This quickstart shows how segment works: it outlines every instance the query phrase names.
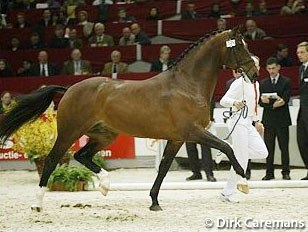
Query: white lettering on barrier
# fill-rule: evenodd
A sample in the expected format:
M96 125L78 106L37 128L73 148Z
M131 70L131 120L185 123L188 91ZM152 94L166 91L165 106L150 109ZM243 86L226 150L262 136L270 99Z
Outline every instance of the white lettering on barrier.
M0 160L17 160L22 157L22 155L16 152L12 151L4 153L0 153Z
M112 151L110 150L100 150L102 151L98 152L102 157L112 157Z

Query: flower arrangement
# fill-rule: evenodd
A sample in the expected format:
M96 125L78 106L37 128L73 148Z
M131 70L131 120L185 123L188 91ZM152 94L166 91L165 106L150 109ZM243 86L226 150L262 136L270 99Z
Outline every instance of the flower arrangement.
M15 142L14 149L25 154L25 157L29 159L31 163L37 159L45 158L48 154L52 148L55 142L57 135L57 131L56 112L51 105L45 112L45 113L35 120L24 125L16 132L14 134L12 138Z

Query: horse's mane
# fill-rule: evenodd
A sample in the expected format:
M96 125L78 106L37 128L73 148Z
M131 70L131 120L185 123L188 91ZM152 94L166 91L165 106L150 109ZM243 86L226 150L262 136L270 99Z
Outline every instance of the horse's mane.
M179 62L183 60L189 52L190 52L201 45L202 44L207 41L215 35L222 32L221 30L217 31L214 31L210 33L207 33L201 37L196 41L193 43L188 47L178 56L173 64L170 68L175 67L179 64Z

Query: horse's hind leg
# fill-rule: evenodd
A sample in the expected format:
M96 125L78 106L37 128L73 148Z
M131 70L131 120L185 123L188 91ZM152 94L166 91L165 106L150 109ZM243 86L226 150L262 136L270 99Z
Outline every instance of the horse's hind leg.
M191 133L188 139L189 142L193 142L206 145L212 148L218 149L219 150L225 154L226 154L228 158L236 173L244 178L246 177L243 169L237 160L232 149L229 144L218 138L206 130L204 129L199 129Z
M109 178L108 176L108 172L94 163L92 160L93 156L102 148L113 142L117 136L117 134L106 130L105 129L104 133L99 133L95 134L95 136L92 134L90 139L88 143L82 148L77 152L74 154L74 158L79 162L92 171L97 174L100 180L99 189L101 193L105 196L106 196L109 190L110 186Z
M152 188L150 192L151 200L152 198L152 205L150 206L150 210L154 211L158 211L163 209L159 206L158 199L159 190L161 186L162 182L168 171L176 154L183 144L183 142L180 142L168 141L166 146L164 150L163 156L161 162L160 161L159 171Z
M58 136L58 137L52 149L46 158L45 161L43 172L41 177L39 185L39 189L36 195L36 201L31 207L31 209L40 212L42 209L42 204L44 195L47 189L46 185L47 187L48 180L50 176L56 167L60 159L61 159L72 144L78 137L66 136Z

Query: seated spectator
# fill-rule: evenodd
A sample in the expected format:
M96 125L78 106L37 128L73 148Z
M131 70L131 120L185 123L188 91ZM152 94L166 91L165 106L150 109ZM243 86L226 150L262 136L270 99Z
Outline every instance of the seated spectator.
M5 91L1 93L1 99L0 110L0 114L6 113L7 111L11 109L12 105L13 103L14 105L14 102L10 93L11 92Z
M286 4L281 8L280 15L288 15L301 14L306 12L306 8L305 4L303 0L287 0Z
M111 52L111 62L109 62L105 64L102 72L104 73L102 74L122 73L127 73L128 71L128 64L121 62L121 54L119 51L115 50Z
M170 60L170 56L171 50L169 46L165 45L160 48L160 55L159 59L155 60L151 65L150 71L153 72L160 72L168 70L173 64L173 61Z
M161 20L159 9L156 7L152 7L149 12L148 17L147 15L146 20L153 20L153 21L157 20Z
M261 29L257 27L257 25L255 21L251 19L250 19L246 21L246 32L244 34L244 38L247 40L253 40L264 39L266 37L266 33Z
M246 3L245 12L245 16L247 17L251 17L255 16L255 12L254 7L252 2L248 2Z
M200 15L196 12L195 7L196 9L195 3L191 2L188 2L186 7L181 13L181 19L193 19L200 18Z
M92 4L92 5L97 6L103 4L112 5L113 4L113 0L94 0Z
M63 6L66 10L67 17L70 25L76 24L77 23L76 16L76 8L81 6L85 5L85 1L83 0L65 0L63 4Z
M227 23L225 19L221 18L218 18L216 24L217 22L217 29L218 31L222 31L227 30L227 24L226 26Z
M105 34L104 35L105 28L104 24L100 23L96 23L94 27L94 29L95 35L89 38L89 43L91 47L102 46L113 46L114 44L113 37L109 35Z
M57 9L61 7L61 5L58 1L54 0L47 0L46 3L48 4L48 8L53 9Z
M48 62L48 54L47 52L43 50L38 53L38 63L33 65L30 72L31 74L31 76L51 76L58 75L58 70L56 66Z
M39 20L38 24L41 28L42 27L52 26L52 18L51 11L49 9L45 9L43 12L42 19Z
M267 4L266 0L261 0L259 3L258 8L255 12L255 16L265 16L270 14L269 10L267 8Z
M52 26L62 25L65 26L70 23L69 22L69 21L66 16L66 13L61 10L58 12L56 12L52 14Z
M135 40L133 41L137 44L144 45L149 45L151 44L151 40L150 39L145 32L141 31L141 28L139 24L135 23L131 25L131 30L134 36L135 36Z
M128 45L133 45L135 40L135 36L131 33L131 31L129 27L126 27L122 29L122 36L119 41L119 45L123 46Z
M16 1L12 1L11 8L18 9L32 9L36 7L36 1L34 0L14 0Z
M76 48L71 53L71 59L67 61L65 61L62 72L62 74L67 75L82 75L91 74L92 72L92 68L90 62L86 60L81 60L82 54L80 50Z
M214 3L213 5L212 3L211 10L208 17L211 18L220 18L223 14L220 8L220 5L218 3Z
M8 64L6 60L4 59L0 59L0 77L9 77L13 76L13 73Z
M54 32L55 34L55 35L51 41L50 44L50 48L68 48L69 46L69 44L68 33L65 37L64 34L64 29L63 25L57 25Z
M117 22L122 23L131 23L136 21L134 17L130 16L128 16L126 10L124 8L120 8L118 12L118 17L119 17Z
M2 29L7 28L6 15L2 14L0 14L0 29Z
M17 76L31 76L31 73L32 61L27 59L25 61L24 59L22 63L22 67L20 67L17 71Z
M13 52L21 50L21 47L19 38L15 37L12 37L11 40L10 45L10 49L8 50L13 51L15 51Z
M30 44L29 49L41 49L46 47L45 45L41 39L40 35L38 34L40 33L34 32L33 32L30 37Z
M15 20L18 21L14 24L14 28L27 28L32 26L27 22L26 22L25 18L25 14L22 12L18 12L16 16L17 19Z
M280 66L283 67L291 67L292 65L292 60L290 56L289 55L288 46L284 44L278 44L276 54L273 55L277 60Z
M82 25L83 27L83 33L85 37L89 37L91 34L93 30L94 24L94 23L88 21L88 14L87 12L82 10L83 11L79 11L78 16L78 25Z
M74 29L68 29L69 31L69 47L72 48L81 48L83 45L82 39L78 38L77 34L77 30L73 28Z

